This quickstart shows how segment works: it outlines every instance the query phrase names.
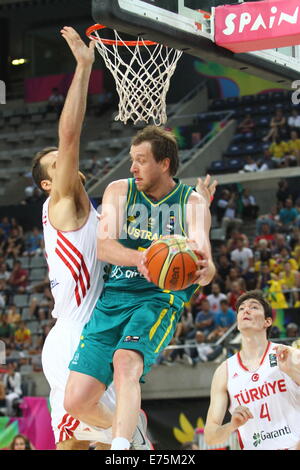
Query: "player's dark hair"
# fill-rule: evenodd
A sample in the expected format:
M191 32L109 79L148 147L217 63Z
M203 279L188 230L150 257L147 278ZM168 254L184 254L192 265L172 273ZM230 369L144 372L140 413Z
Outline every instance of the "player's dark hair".
M245 301L249 299L254 299L258 301L262 306L264 310L264 313L265 319L269 318L273 318L272 308L270 304L266 301L261 290L253 290L247 292L243 294L237 299L236 306L236 311L238 312L240 305ZM267 337L268 339L272 326L272 324L271 326L267 328Z
M51 147L47 147L40 151L36 153L36 154L33 159L32 166L32 177L37 186L43 191L43 189L41 186L41 181L46 180L44 179L49 179L49 177L47 173L47 169L41 164L41 159L50 152L57 151L58 149L59 148L53 146Z
M173 133L162 128L150 125L146 127L140 131L133 137L132 141L132 145L135 146L140 144L144 142L150 142L154 158L158 162L162 161L167 158L170 160L170 165L169 170L171 176L175 176L178 170L179 165L178 148L177 142L175 137Z

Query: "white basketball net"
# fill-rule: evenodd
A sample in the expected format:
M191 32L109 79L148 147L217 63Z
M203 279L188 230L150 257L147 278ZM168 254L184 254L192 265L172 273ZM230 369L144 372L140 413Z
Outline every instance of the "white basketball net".
M176 68L177 63L182 54L181 51L158 44L147 46L142 38L137 38L143 45L128 46L120 37L117 31L114 31L116 41L121 41L124 45L108 45L103 43L97 31L93 33L99 38L96 42L96 47L104 60L107 67L113 75L116 83L116 87L119 97L119 112L115 119L126 123L130 119L135 123L142 121L148 122L152 119L155 125L159 126L166 123L167 119L166 108L166 96L169 88L170 80ZM126 49L126 54L119 54Z

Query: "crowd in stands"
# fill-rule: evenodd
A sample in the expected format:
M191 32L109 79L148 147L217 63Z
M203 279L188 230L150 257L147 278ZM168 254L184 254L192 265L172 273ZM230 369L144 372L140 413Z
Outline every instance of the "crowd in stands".
M285 113L283 109L277 109L271 118L269 124L269 128L261 140L265 143L263 155L259 158L255 158L251 155L246 157L246 162L243 168L240 172L247 172L264 171L270 169L294 166L300 166L300 115L297 107ZM255 133L257 124L249 113L239 124L237 128L237 133L235 137L237 140L243 134L250 135Z
M42 232L37 226L26 232L15 218L3 217L0 221L0 338L2 347L0 353L5 353L5 360L6 366L1 366L0 377L0 415L14 415L18 413L18 406L22 396L26 390L26 385L23 381L23 374L42 370L41 361L41 352L46 337L54 323L51 314L53 307L53 302L47 274L47 267L44 255L44 242Z

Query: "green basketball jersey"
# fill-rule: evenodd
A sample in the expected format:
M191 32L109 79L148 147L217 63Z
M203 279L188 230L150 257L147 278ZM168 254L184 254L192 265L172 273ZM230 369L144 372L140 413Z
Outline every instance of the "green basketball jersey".
M128 248L142 251L148 248L153 241L157 240L163 236L172 235L188 236L186 230L187 226L185 218L186 206L189 197L192 191L192 188L175 180L176 186L164 197L159 201L153 201L144 193L137 189L134 179L130 178L128 181L128 189L126 206L121 235L119 241L123 246ZM153 290L151 291L162 292L160 288L146 280L139 272L136 267L128 267L113 265L108 280L105 285L105 289L115 289L121 291L139 292ZM180 297L181 301L187 302L199 285L193 285L183 290L171 292L177 297Z

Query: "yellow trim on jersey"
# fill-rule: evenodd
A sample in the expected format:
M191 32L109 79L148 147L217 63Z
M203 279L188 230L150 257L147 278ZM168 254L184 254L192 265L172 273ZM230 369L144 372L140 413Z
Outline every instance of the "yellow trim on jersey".
M157 321L156 322L152 327L149 333L149 338L151 341L153 337L162 321L169 309L167 308L166 308L162 310Z
M158 319L152 327L149 333L149 338L151 341L153 337L162 321L169 309L163 309L160 314ZM170 294L169 305L172 306L174 302L174 295L172 294ZM165 293L170 293L170 291L166 290L162 291Z
M168 199L175 194L182 185L181 183L178 183L178 187L177 185L170 194L169 194L164 198L156 203L155 203L148 198L145 194L145 193L141 191L142 196L153 206L157 206L161 204L167 200Z
M128 179L129 184L129 188L127 196L127 206L128 206L132 191L133 183L132 179Z
M169 326L168 327L163 337L155 351L155 353L158 353L162 345L169 334L171 330L173 322L174 322L177 311L174 311L171 317Z

